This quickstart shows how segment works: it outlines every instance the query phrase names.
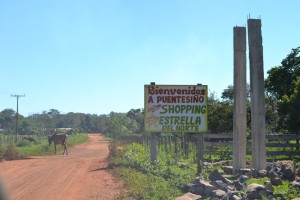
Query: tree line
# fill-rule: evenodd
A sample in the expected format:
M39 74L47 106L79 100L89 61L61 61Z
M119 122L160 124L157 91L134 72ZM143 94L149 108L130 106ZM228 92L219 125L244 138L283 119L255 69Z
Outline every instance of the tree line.
M287 57L283 59L280 65L272 67L267 73L268 75L265 80L266 124L268 133L277 133L286 134L284 133L296 134L300 134L300 46L291 50ZM134 108L125 113L112 112L108 114L97 115L93 114L76 113L72 112L64 114L55 109L51 109L38 114L33 114L27 117L19 115L18 126L18 134L45 134L45 130L56 128L72 128L82 132L97 132L109 134L114 137L135 134L148 134L144 132L144 117L142 108L134 109ZM224 89L220 98L217 97L216 93L211 92L208 97L208 126L209 132L231 133L233 128L233 114L234 92L234 87L231 85ZM15 133L16 127L16 112L12 109L4 109L0 114L0 128L9 134ZM251 109L250 86L247 84L247 123L248 133L251 129Z
M19 114L18 117L18 134L22 135L23 134L29 135L33 134L40 135L48 134L51 129L62 128L72 128L78 132L93 133L116 133L124 135L128 134L139 133L143 130L143 116L142 109L132 109L126 113L121 113L111 112L110 114L102 115L79 113L70 112L66 114L61 114L58 110L54 109L50 109L49 111L44 111L40 114L33 114L26 117ZM0 128L4 133L9 134L16 134L16 112L12 109L5 109L0 112Z

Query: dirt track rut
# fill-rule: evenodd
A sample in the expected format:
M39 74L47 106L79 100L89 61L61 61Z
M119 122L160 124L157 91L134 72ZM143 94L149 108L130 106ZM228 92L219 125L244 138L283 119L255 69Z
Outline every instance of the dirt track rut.
M104 140L99 134L90 134L88 142L79 145L73 148L68 149L70 155L63 155L59 154L51 156L36 157L32 157L28 159L12 161L7 161L0 163L0 172L10 196L14 200L28 200L67 199L74 200L101 199L106 200L113 199L119 192L121 190L122 184L113 178L109 171L107 158L109 154L108 141Z

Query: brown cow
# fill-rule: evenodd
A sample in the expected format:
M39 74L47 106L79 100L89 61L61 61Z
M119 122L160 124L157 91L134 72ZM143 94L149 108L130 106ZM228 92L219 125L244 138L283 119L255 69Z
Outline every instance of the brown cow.
M62 145L64 149L63 156L66 151L67 156L68 154L66 142L67 140L67 136L66 134L58 135L56 133L54 134L49 137L48 136L49 147L53 141L54 144L55 152L56 155L56 145L58 144L62 144Z

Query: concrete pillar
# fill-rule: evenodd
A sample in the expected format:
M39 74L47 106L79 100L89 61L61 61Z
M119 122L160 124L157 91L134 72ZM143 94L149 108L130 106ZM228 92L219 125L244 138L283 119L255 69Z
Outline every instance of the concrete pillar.
M248 19L248 37L249 49L250 71L250 77L251 99L251 123L252 145L252 167L256 169L266 169L266 154L265 119L265 106L264 83L263 56L262 36L261 29L261 19Z
M247 144L246 137L247 117L246 104L247 100L246 93L246 27L234 27L233 31L234 33L234 102L233 125L233 171L235 172L238 170L246 167L246 142Z

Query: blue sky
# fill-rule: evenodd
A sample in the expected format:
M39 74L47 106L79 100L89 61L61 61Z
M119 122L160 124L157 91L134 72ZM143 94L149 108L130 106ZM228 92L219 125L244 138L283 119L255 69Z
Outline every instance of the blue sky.
M61 113L76 112L95 114L107 114L111 112L126 112L133 108L144 108L144 85L154 81L158 84L195 84L200 83L208 85L209 91L214 92L219 96L225 88L233 83L233 26L246 26L249 13L251 18L261 18L264 50L264 68L265 72L272 67L279 65L281 61L294 48L300 46L299 39L300 28L299 23L299 13L300 1L295 0L279 1L236 0L232 1L167 0L27 0L1 0L0 8L0 111L7 108L16 109L16 98L10 94L27 95L19 99L19 113L26 116L51 109L58 109Z

